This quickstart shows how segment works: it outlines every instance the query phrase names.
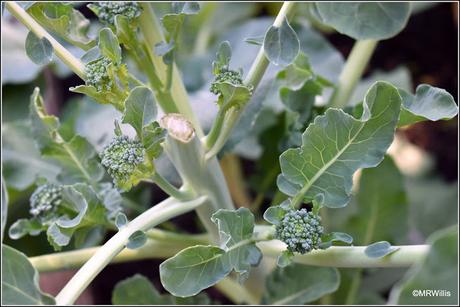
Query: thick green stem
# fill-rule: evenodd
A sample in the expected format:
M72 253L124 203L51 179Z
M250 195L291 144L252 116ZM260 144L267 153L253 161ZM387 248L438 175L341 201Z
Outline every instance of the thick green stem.
M206 155L207 159L214 157L223 147L230 136L233 129L244 110L244 106L239 108L231 108L226 114L221 131L217 139L212 145ZM262 45L255 59L248 74L244 81L245 85L251 85L255 91L261 80L269 64L269 61L266 56ZM284 19L289 19L295 14L295 2L291 2L284 2L273 24L275 26L280 27Z
M157 56L154 51L154 46L164 40L164 36L161 30L160 24L149 2L142 2L141 4L143 11L139 19L139 25L144 37L148 51L149 56L155 67L155 70L161 80L167 80L167 75L168 65L165 64L161 56ZM167 104L173 104L179 113L183 114L193 125L197 134L200 138L204 136L202 129L191 107L186 90L179 72L175 64L173 64L171 86L169 91L170 95L160 95L157 99L160 105L165 112L169 114Z
M309 253L303 255L297 254L294 256L293 261L299 263L316 266L327 266L341 268L374 268L397 267L408 267L424 258L429 250L429 245L404 245L399 247L398 251L382 258L369 258L364 252L367 246L362 246L344 247L334 246L324 250L315 250ZM280 241L275 240L271 241L261 242L257 244L265 256L276 257L286 248L285 244Z
M10 2L6 2L6 7L13 16L14 16L31 31L39 38L45 38L51 43L54 52L63 62L67 66L82 79L85 79L84 64L78 59L74 56L54 38L37 22L18 4L12 1L8 1Z
M103 268L110 263L112 259L124 249L131 235L136 231L140 230L145 231L171 218L193 210L205 203L207 199L205 195L190 202L177 202L174 198L169 198L157 205L144 212L125 226L107 242L97 250L95 254L85 263L60 292L56 297L56 305L65 305L72 304Z
M362 76L367 65L377 45L378 41L374 40L364 40L360 41L356 41L341 73L339 77L338 85L331 98L330 103L330 107L341 108L346 106L358 82Z
M198 195L204 195L208 196L208 202L196 210L199 217L206 229L211 235L216 243L218 240L218 234L216 225L211 220L211 215L219 209L235 209L229 193L222 171L216 158L208 160L204 159L204 149L191 124L186 118L179 114L169 114L162 118L160 122L162 127L168 131L168 135L164 144L165 151L168 155L181 176L184 183L190 186L193 191Z

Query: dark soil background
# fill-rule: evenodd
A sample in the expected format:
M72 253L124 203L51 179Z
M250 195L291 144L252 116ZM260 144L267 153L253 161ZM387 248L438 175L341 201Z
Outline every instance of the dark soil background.
M404 63L410 70L414 84L426 83L446 89L458 101L458 2L453 3L441 3L432 8L412 16L405 30L396 37L386 41L380 42L372 59L366 73L377 69L389 71ZM431 153L434 157L436 162L436 168L446 181L455 181L458 177L458 149L456 140L458 139L458 117L449 121L420 123L401 131L411 142ZM153 281L158 289L162 288L159 282L158 266L162 261L146 260L131 263L110 265L104 269L102 273L97 276L91 286L77 302L81 304L110 304L112 291L117 282L138 273L145 275ZM54 273L42 274L42 282L43 290L55 294L59 289L51 289L55 287L61 288L55 278L68 280L73 274L73 270L66 273ZM353 40L339 34L329 35L330 40L346 57L353 46ZM196 230L193 213L174 220L182 227ZM212 288L207 291L211 298L224 304L232 303ZM60 85L61 90L80 82L71 78L63 81Z

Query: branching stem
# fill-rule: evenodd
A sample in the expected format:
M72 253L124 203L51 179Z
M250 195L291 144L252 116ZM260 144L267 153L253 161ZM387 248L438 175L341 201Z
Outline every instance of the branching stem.
M14 16L31 31L39 38L45 38L51 43L54 52L63 62L66 65L77 75L84 80L85 79L84 64L78 59L74 56L42 27L39 23L34 20L20 5L13 1L6 2L6 7L13 16Z
M193 210L202 205L208 198L203 196L194 200L187 202L177 202L174 198L169 198L157 205L144 212L125 226L107 242L97 250L91 258L85 263L60 292L56 297L56 305L65 305L72 304L103 268L110 263L112 259L124 249L130 236L136 231L140 230L145 231L171 218Z

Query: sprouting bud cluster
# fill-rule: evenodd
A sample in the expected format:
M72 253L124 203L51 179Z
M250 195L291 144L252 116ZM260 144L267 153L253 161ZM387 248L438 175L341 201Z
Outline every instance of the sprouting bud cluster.
M139 141L130 139L126 136L122 135L114 138L103 150L100 155L102 165L106 167L109 173L112 177L115 185L119 186L124 182L128 181L138 165L144 162L144 149L142 145Z
M86 80L86 85L95 87L99 91L109 91L112 86L112 81L109 75L108 71L108 67L111 63L110 59L105 57L101 57L101 58L89 63L85 66Z
M142 13L142 9L137 2L110 1L106 2L97 2L93 4L97 10L97 14L100 20L105 23L112 25L114 25L115 21L115 16L120 15L124 16L130 21L137 17Z
M51 184L46 184L37 188L33 193L30 198L30 214L34 216L34 217L45 218L55 213L58 207L62 202L62 186Z
M320 224L321 218L312 212L309 212L305 209L296 210L292 209L286 213L286 214L276 228L276 232L275 234L276 238L286 243L289 251L303 254L309 252L314 249L318 249L321 242L321 237L323 233L323 228Z
M211 92L217 95L221 94L221 92L218 86L217 85L218 83L227 82L232 84L233 85L243 85L243 82L241 74L239 71L229 70L221 70L216 76L215 80L212 83L210 89Z

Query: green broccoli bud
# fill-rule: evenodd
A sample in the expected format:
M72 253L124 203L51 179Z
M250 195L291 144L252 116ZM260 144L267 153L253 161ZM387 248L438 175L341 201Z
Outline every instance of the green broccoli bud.
M314 249L318 249L321 242L321 237L323 233L323 228L320 224L321 218L312 212L309 212L305 209L296 210L290 209L284 216L280 222L276 227L275 237L287 244L288 251L304 254Z
M86 81L86 85L95 87L99 91L110 91L113 84L108 72L108 67L111 63L110 59L106 57L102 57L85 65Z
M30 198L30 211L29 211L31 215L38 218L42 220L47 220L51 217L54 216L57 211L58 207L62 202L62 186L51 184L46 184L37 188L33 193Z
M120 15L124 16L130 21L136 18L141 14L142 10L141 6L136 2L109 1L111 2L96 2L92 4L94 10L101 21L107 24L114 25L115 23L115 16Z
M144 155L145 151L142 145L142 143L137 140L131 140L126 136L122 135L114 138L104 149L100 155L102 165L106 167L109 173L112 177L115 185L119 187L124 187L126 182L131 181L132 176L140 164L144 163Z
M228 82L235 86L242 85L243 85L243 82L241 72L232 70L221 70L216 76L215 80L212 83L210 89L211 92L217 95L218 95L222 94L217 84L220 83L224 82Z

